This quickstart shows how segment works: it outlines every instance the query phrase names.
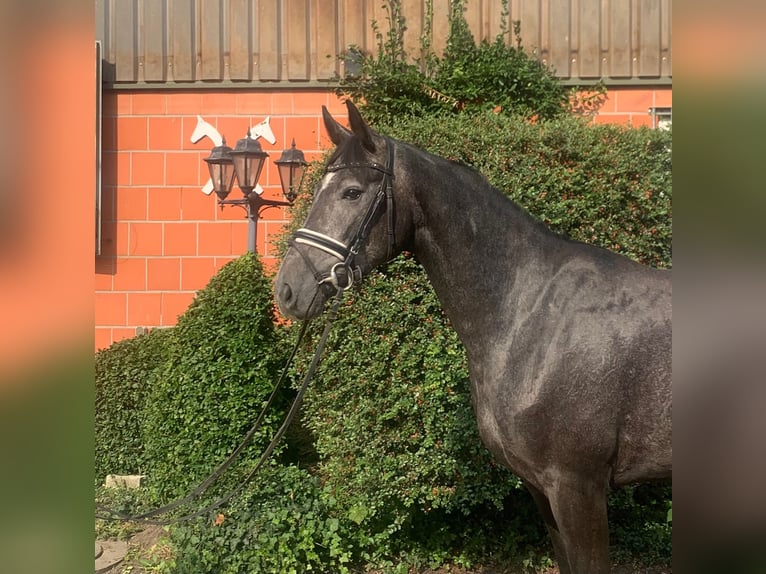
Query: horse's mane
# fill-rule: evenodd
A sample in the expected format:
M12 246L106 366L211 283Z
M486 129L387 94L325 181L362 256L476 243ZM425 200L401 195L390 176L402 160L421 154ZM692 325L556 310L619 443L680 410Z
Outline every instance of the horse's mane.
M491 183L487 177L477 168L461 159L446 158L408 143L397 141L397 143L402 144L414 153L424 153L445 162L459 173L469 174L476 189L482 189L487 193L499 197L503 203L517 215L527 221L534 227L538 229L544 234L572 243L582 243L550 228L546 223L513 200L509 195Z

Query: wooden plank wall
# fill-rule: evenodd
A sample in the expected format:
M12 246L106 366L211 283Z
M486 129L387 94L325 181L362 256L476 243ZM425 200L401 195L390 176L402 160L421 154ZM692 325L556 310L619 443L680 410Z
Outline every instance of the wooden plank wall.
M386 0L96 0L96 39L101 41L114 85L157 84L171 85L278 82L296 84L330 82L345 71L340 56L352 44L368 52L376 52L377 42L372 24L373 20L384 35L388 27ZM671 22L672 0L509 0L510 20L520 20L523 45L551 67L562 79L668 80L671 76ZM407 25L405 44L411 55L417 55L427 17L427 4L431 1L433 15L432 44L437 53L443 49L447 37L450 0L400 0ZM494 39L501 29L502 0L465 0L465 17L476 39Z

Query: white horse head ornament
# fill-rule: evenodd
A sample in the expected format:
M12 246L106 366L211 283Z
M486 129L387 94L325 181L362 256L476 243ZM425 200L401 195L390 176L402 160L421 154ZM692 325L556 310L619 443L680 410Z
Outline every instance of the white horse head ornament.
M223 142L223 138L219 131L211 124L198 115L197 118L197 123L193 132L190 137L190 141L195 144L207 136L213 142L214 146L220 146ZM270 144L276 143L276 139L270 125L270 115L263 120L250 128L250 133L253 140L261 137ZM208 195L213 192L213 185L212 180L208 179L207 183L202 187L202 192ZM261 194L263 190L259 183L254 190L257 194Z

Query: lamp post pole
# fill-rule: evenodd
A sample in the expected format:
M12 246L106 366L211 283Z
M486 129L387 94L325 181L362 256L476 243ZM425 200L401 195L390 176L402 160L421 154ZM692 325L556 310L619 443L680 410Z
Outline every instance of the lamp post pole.
M262 151L260 144L252 138L248 129L247 136L239 141L234 149L227 146L224 139L221 145L213 148L209 157L204 158L208 165L215 192L219 199L218 204L222 207L226 205L236 205L246 209L248 220L248 251L255 254L257 250L257 224L262 212L271 207L291 206L296 197L301 184L307 163L301 150L296 149L294 139L290 149L284 150L280 159L273 162L278 166L281 186L286 201L266 199L260 194L254 191L268 153ZM245 197L237 199L227 199L235 178Z
M285 201L265 199L259 194L255 192L251 192L245 198L237 199L233 199L219 200L218 204L222 208L227 205L234 205L243 207L247 211L248 225L248 239L247 248L248 252L255 253L257 250L257 225L263 211L272 207L288 207L292 205L292 201Z

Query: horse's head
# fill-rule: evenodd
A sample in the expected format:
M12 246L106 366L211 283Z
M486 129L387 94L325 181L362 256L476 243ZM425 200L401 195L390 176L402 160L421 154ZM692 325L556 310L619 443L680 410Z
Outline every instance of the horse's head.
M261 137L265 140L270 144L275 144L276 138L271 128L270 123L270 116L267 116L266 118L257 124L251 127L251 133L254 138Z
M401 217L394 217L394 149L391 141L375 133L364 121L353 103L347 101L350 130L339 124L323 106L324 122L328 135L337 148L328 161L325 173L315 189L313 202L303 227L294 234L276 279L275 288L277 301L282 312L291 319L310 319L319 314L327 300L339 289L347 288L376 266L388 260L400 251L397 242Z

